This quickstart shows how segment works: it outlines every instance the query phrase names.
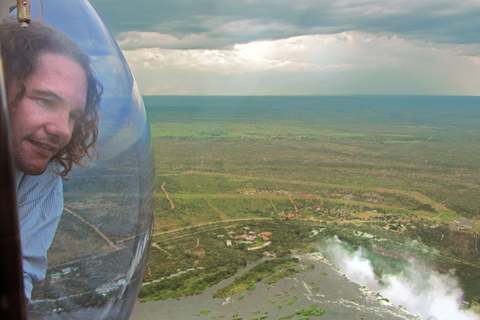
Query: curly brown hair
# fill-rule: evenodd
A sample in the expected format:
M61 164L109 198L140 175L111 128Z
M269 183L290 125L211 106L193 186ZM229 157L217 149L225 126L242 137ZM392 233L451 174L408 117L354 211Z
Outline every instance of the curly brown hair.
M24 97L26 90L24 82L35 68L41 55L45 53L50 53L63 55L79 64L86 73L88 84L85 113L75 124L70 142L51 159L58 162L63 167L63 171L59 173L63 179L72 169L74 163L81 167L87 167L87 163L82 159L86 156L91 159L99 158L95 145L98 137L98 111L103 90L103 86L97 79L92 67L90 58L74 41L58 30L36 21L32 21L26 29L13 19L7 19L0 23L0 36L1 56L4 68L5 81L7 89L13 85L15 80L20 90L16 96L9 105L9 110L14 110L19 101Z

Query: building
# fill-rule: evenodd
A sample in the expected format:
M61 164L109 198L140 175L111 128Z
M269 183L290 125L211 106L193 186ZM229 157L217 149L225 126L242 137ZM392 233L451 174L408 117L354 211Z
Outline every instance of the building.
M256 236L248 235L241 235L239 236L235 236L235 239L242 239L246 241L254 241L256 240Z
M55 274L51 274L51 280L54 281L60 280L62 273L53 273Z
M63 274L66 274L64 275L71 273L72 269L69 267L67 268L65 268L61 270Z
M252 248L248 248L248 251L258 250L259 249L264 248L270 245L271 243L272 242L267 242L261 246Z
M458 229L456 230L468 229L473 229L472 222L467 219L463 218L464 219L455 220L454 222L454 226Z

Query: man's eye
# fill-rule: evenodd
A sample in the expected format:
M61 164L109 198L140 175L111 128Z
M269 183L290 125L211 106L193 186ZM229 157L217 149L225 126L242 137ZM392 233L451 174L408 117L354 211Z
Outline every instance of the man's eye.
M37 101L41 106L48 107L52 106L54 104L53 100L41 98L38 98L36 99Z
M76 121L81 117L80 115L75 113L71 113L70 116L69 115L71 121Z

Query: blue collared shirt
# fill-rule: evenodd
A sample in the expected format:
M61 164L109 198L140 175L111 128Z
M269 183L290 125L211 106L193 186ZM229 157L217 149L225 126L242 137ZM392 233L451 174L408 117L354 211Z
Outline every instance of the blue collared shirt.
M63 186L61 177L53 172L60 169L58 163L54 162L50 162L43 174L36 176L28 175L15 168L15 177L17 196L17 201L20 231L24 278L25 294L30 301L32 288L32 280L44 280L47 266L47 252L52 242L63 208Z

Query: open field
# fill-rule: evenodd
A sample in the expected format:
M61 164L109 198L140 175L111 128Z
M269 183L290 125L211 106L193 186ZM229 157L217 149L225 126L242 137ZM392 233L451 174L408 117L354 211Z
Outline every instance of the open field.
M299 98L300 106L281 104L282 98L271 98L265 97L238 99L237 106L230 106L228 100L223 102L222 97L197 99L191 98L188 103L178 98L145 97L157 155L156 160L159 178L194 172L240 179L253 178L260 186L268 181L275 187L275 183L282 182L323 184L347 189L360 188L386 189L392 192L415 192L427 202L440 204L457 213L471 218L477 215L480 204L479 189L480 181L479 144L480 136L478 108L473 104L479 102L472 98L461 105L455 100L450 108L446 105L451 98L417 98L386 98L372 99L361 97L347 99L348 104L339 106L326 98L319 102L315 99ZM165 187L175 193L178 183L166 182ZM197 185L189 185L187 192L201 191ZM253 181L244 183L243 188L255 187ZM216 179L217 190L221 191L225 184L219 185Z
M290 257L322 251L322 243L336 236L352 250L361 250L371 263L378 280L385 274L398 274L407 268L412 260L424 270L454 275L464 293L465 307L480 305L479 195L480 163L479 98L447 97L145 97L156 158L155 190L138 190L145 196L155 193L155 216L152 240L139 301L163 300L200 294L208 289L213 298L247 297L256 288L273 289L276 283L308 273L308 265L289 262ZM130 260L138 239L150 231L149 202L140 208L136 183L154 178L150 166L143 166L138 170L137 145L106 161L108 169L94 165L81 176L71 178L65 189L65 209L48 257L47 279L35 283L33 292L35 312L86 305L100 306L117 293L126 276L123 272ZM145 148L149 143L141 140L138 148ZM138 234L138 221L146 233ZM90 179L102 175L102 180ZM295 317L291 312L283 316Z
M463 299L472 306L480 302L480 273L478 235L480 230L479 215L480 155L479 98L447 97L145 97L155 150L156 166L155 218L152 243L139 301L162 300L197 294L233 276L237 270L248 270L231 286L220 288L213 295L218 297L241 296L255 289L257 281L273 288L275 283L308 267L289 262L292 253L317 252L322 242L336 236L355 250L360 247L372 264L377 278L386 273L399 273L413 259L426 270L435 270L446 273L453 270L465 294ZM49 277L34 289L34 296L72 296L101 304L103 295L94 291L105 283L102 279L80 283L75 277L98 270L97 259L112 262L100 272L117 283L124 276L115 271L120 263L128 262L129 251L135 242L137 200L135 194L117 193L138 175L123 165L126 156L135 163L135 150L118 157L109 171L96 172L93 166L87 173L106 177L96 191L87 182L88 176L78 178L79 189L65 191L66 206L49 255ZM77 269L75 273L57 276L66 267ZM49 282L55 283L59 290L50 293ZM63 252L64 243L75 250ZM88 292L86 296L76 297L76 292ZM153 176L146 170L142 179Z
M199 293L206 287L230 276L240 267L258 259L265 250L278 257L287 256L292 250L309 251L322 239L335 235L352 244L372 249L372 255L389 257L391 264L413 256L436 270L456 269L468 301L480 301L480 291L472 284L480 281L479 253L477 247L479 223L480 148L479 98L411 97L147 97L145 99L154 142L157 172L157 188L154 237L144 282L164 280L143 288L140 296L141 300L163 299ZM246 234L246 225L257 234L266 231L273 232L271 244L263 250L249 251L245 249L267 243L258 237L254 244L240 244L234 235ZM372 246L371 240L359 237L355 231L365 232L385 241ZM387 263L381 262L375 267L378 274L384 273ZM174 279L170 276L187 269L195 269ZM412 240L421 241L422 247L408 247ZM423 246L436 249L437 254L425 253Z

